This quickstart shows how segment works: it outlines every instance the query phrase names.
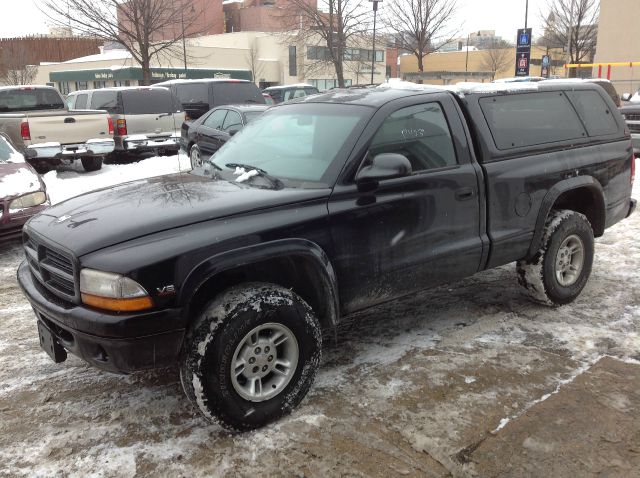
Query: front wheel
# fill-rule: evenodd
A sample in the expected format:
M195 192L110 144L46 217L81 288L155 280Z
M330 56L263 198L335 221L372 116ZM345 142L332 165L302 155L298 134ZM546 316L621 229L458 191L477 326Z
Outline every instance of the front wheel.
M201 152L198 146L197 145L193 145L190 150L189 157L190 155L190 160L192 169L195 169L202 166L203 162Z
M82 157L81 160L84 170L88 172L100 170L102 168L103 158L101 157Z
M564 305L574 300L580 293L588 281L592 267L594 252L594 241L592 228L587 218L582 214L568 210L553 210L546 221L542 244L540 248L531 260L517 262L518 281L534 300L550 305Z
M273 284L261 283L250 283L227 290L207 305L192 327L185 341L180 372L182 384L186 394L205 416L229 429L243 431L258 428L288 413L300 403L312 384L320 362L322 341L319 323L313 312L303 299L288 289Z

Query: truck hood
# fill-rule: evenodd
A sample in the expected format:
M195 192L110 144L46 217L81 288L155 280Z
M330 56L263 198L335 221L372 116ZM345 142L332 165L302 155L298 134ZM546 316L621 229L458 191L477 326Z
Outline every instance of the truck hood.
M162 231L200 222L226 217L249 211L329 197L330 189L310 189L288 188L277 190L256 188L242 184L183 173L136 181L84 194L49 208L30 220L26 228L69 250L78 257L100 249L136 238Z

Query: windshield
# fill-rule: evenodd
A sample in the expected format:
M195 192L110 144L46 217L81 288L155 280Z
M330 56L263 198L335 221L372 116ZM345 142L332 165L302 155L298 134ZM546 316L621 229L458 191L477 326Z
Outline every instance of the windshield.
M248 123L252 121L258 117L263 114L263 111L248 111L244 113L245 121L245 123Z
M65 104L60 96L55 90L47 88L40 88L27 87L23 88L0 91L0 112L16 112L38 110L42 110L65 109Z
M2 135L0 135L0 164L7 163L23 163L24 159L22 155L16 151Z
M333 104L294 104L272 109L255 119L221 148L210 160L219 168L229 170L228 164L240 163L260 168L276 178L297 182L318 184L304 184L303 187L326 187L333 184L343 165L350 148L344 148L345 144L355 142L363 125L369 117L370 109L365 107Z

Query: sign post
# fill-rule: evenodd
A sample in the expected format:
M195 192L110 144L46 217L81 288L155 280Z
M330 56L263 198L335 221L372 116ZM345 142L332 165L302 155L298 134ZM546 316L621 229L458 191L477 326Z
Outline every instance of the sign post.
M518 29L517 40L516 57L515 76L519 77L522 76L529 76L530 68L530 56L531 46L532 28L525 28L523 29Z

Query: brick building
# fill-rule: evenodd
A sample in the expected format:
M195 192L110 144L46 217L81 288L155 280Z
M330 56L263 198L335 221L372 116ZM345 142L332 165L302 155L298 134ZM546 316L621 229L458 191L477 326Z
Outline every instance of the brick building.
M157 41L181 37L183 27L185 31L185 36L190 37L220 34L225 32L224 23L223 0L156 0L160 2L170 2L171 9L177 8L182 14L171 19L168 23L167 28L153 35L152 40ZM118 22L122 29L131 30L131 23L126 18L119 9L118 14ZM120 8L126 9L126 1Z

